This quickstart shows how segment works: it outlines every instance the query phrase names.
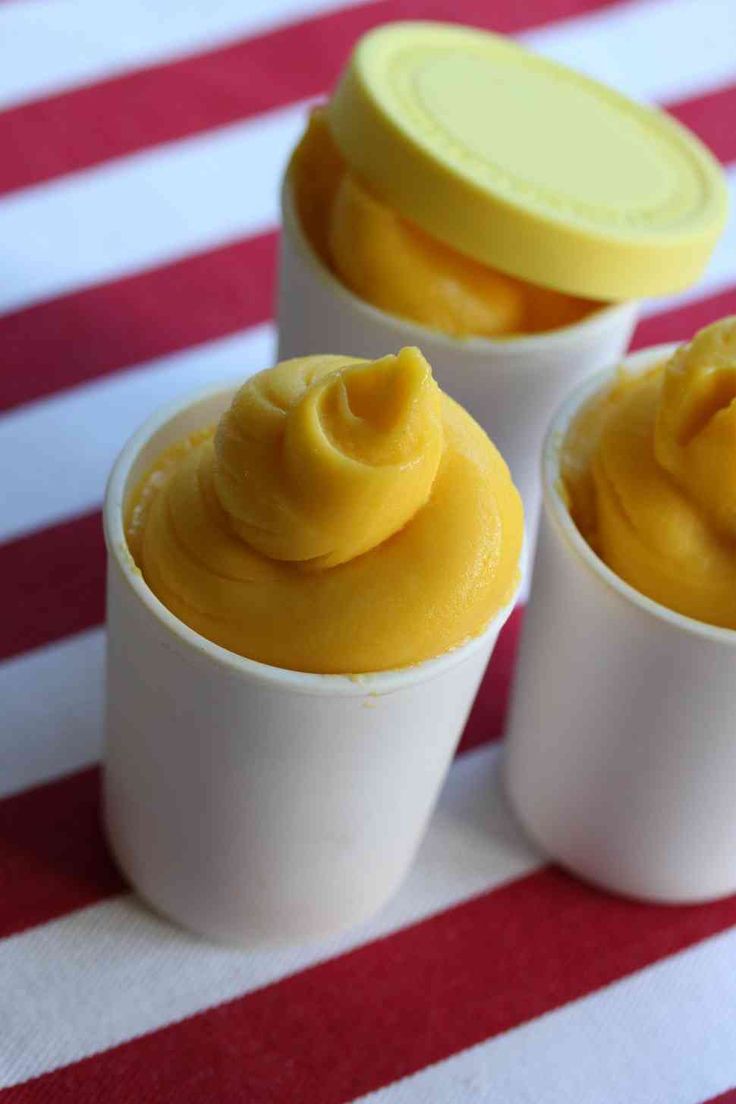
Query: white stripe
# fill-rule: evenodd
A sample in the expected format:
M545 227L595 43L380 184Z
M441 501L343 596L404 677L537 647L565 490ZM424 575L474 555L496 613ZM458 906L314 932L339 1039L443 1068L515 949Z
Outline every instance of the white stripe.
M124 442L154 409L177 396L221 380L239 381L273 363L275 340L273 326L267 324L151 361L143 365L49 397L0 416L0 470L13 474L6 482L0 514L0 541L18 534L88 510L100 504L110 467Z
M159 264L274 226L278 218L278 185L289 152L304 127L305 105L300 105L168 144L15 193L0 201L0 312Z
M662 103L690 97L732 81L736 75L736 5L727 0L650 0L644 3L624 3L520 36L524 42L541 53L613 86L636 99Z
M0 1031L0 1086L8 1086L79 1059L262 986L404 926L536 868L540 860L520 837L506 810L498 786L498 748L485 748L462 757L455 763L415 865L403 889L378 918L345 936L296 948L242 951L208 945L157 919L130 898L117 898L0 942L0 988L4 1008L12 1011Z
M595 993L360 1099L365 1104L528 1104L611 1104L612 1100L635 1104L697 1104L736 1085L736 929L732 929Z
M2 738L0 742L0 798L80 769L100 759L103 716L104 650L104 633L102 629L94 629L0 663L0 701L2 705Z
M303 125L303 105L143 151L12 194L0 202L0 312L10 310L181 256L272 225L277 219L278 183L287 157ZM726 6L707 0L697 4L690 0L651 3L626 5L542 32L533 41L554 57L577 49L592 38L590 70L618 59L621 81L633 95L660 98L707 79L710 73L723 79L736 77L736 52L731 47ZM681 87L678 70L681 44L688 44ZM633 66L629 61L632 42L647 64ZM670 36L677 34L676 44L670 49Z
M252 36L288 22L343 7L357 6L355 0L187 0L128 0L124 5L101 4L94 0L36 0L32 2L0 4L0 109L116 75L122 72L176 59L177 55L207 51L238 38Z
M254 370L270 365L274 354L272 329L266 327L202 345L43 399L0 415L0 471L13 471L0 520L0 541L92 508L101 501L104 482L115 455L128 435L158 404L216 378L244 378ZM730 170L731 220L706 274L696 289L674 300L659 300L646 305L646 314L658 313L690 298L701 297L736 284L736 166Z

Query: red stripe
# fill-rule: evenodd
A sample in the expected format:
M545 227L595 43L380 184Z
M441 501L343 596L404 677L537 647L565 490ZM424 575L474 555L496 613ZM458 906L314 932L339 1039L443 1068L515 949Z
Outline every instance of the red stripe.
M95 512L44 529L0 545L0 604L3 614L0 624L0 660L82 630L100 622L104 614L104 591L105 557L100 514Z
M730 314L736 314L736 287L732 287L716 295L688 303L678 308L643 319L636 328L632 344L633 350L664 343L688 340L701 328Z
M109 858L99 828L98 770L90 769L61 780L0 801L0 883L5 887L0 896L0 938L29 927L45 922L124 890L124 884Z
M703 1104L736 1104L736 1088L729 1090L722 1094L708 1100Z
M508 702L523 616L523 607L516 607L499 637L488 668L464 731L458 751L463 752L497 738L503 734Z
M736 84L700 97L669 105L668 110L685 125L698 135L701 139L724 164L736 160L736 128L733 123L736 116Z
M197 1104L204 1100L308 1104L338 1104L366 1093L537 1017L735 924L736 898L700 908L649 907L609 897L548 868L396 933L236 1000L3 1092L0 1099L15 1104L70 1098L78 1104L129 1104L130 1099Z
M158 65L17 106L0 115L0 148L6 152L0 163L0 194L158 144L219 126L321 93L332 84L355 39L373 26L397 18L434 18L471 23L507 32L518 31L539 22L553 21L605 6L614 0L528 0L524 5L508 0L490 6L485 0L382 0L302 21L207 52Z
M176 350L186 348L264 322L272 316L277 234L272 232L238 241L127 277L85 289L0 317L0 348L5 369L0 378L0 410L8 408Z
M0 162L0 194L90 166L109 159L249 117L322 92L356 37L385 17L389 4L381 2L294 24L202 54L140 70L12 108L0 116L0 147L10 152Z

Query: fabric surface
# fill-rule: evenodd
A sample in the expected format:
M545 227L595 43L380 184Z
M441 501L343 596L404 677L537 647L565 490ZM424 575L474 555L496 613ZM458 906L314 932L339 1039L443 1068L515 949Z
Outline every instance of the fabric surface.
M154 406L214 379L237 379L272 362L272 308L279 177L311 102L329 87L357 34L388 19L414 17L456 20L500 30L645 100L662 104L695 130L724 163L736 194L736 5L732 0L377 0L348 4L326 0L133 0L118 6L83 0L5 0L0 9L0 1102L342 1102L361 1098L393 1104L475 1101L511 1104L736 1100L736 898L692 909L647 907L597 893L552 868L522 838L505 808L498 784L498 744L519 616L504 633L420 855L403 890L375 920L337 940L251 954L206 944L159 921L130 895L106 853L98 825L98 760L101 740L104 563L99 512L106 474L121 444ZM700 285L680 298L647 304L635 346L682 338L736 307L736 211Z

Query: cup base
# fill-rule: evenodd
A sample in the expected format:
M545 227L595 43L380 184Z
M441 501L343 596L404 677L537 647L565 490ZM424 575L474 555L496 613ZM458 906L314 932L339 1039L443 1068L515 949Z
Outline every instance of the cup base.
M201 940L230 948L239 948L245 951L265 951L311 943L318 943L339 936L368 922L381 912L399 890L405 875L391 888L382 900L358 911L352 916L321 925L303 927L295 926L292 931L281 928L277 931L257 925L233 928L188 921L159 900L156 894L141 887L128 868L115 845L112 831L106 817L103 816L103 832L108 849L115 863L126 882L133 890L140 903L158 918L173 925L182 932Z
M618 876L609 870L605 873L593 862L588 862L579 856L570 854L554 837L548 826L540 825L532 809L532 799L527 800L514 780L509 767L509 755L504 753L501 765L502 790L512 816L525 836L543 856L569 874L597 890L639 903L675 907L693 906L711 903L732 896L736 891L736 880L701 890L682 887L657 887L656 879L649 874L640 881L632 877Z

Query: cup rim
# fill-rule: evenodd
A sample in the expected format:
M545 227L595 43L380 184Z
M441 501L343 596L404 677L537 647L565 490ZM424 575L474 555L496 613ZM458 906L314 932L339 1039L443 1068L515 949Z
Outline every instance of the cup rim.
M296 671L267 664L242 656L216 644L185 624L162 603L145 581L129 550L123 524L126 485L130 472L140 453L154 435L175 417L188 408L221 396L232 396L238 388L230 380L198 389L165 404L151 415L129 438L118 455L107 480L103 508L103 528L108 557L119 569L131 598L136 601L185 648L239 676L275 685L287 691L341 697L376 697L427 681L457 666L486 645L487 641L499 633L517 602L521 584L521 573L509 602L493 616L482 633L436 657L405 667L367 673L329 674Z
M296 211L292 183L292 163L290 162L283 177L281 191L282 232L288 231L303 260L308 264L312 273L333 295L351 305L354 311L397 332L397 340L406 344L421 343L423 334L438 345L453 349L460 345L463 349L479 354L490 351L531 351L541 346L547 351L551 345L565 345L572 337L607 325L613 317L630 314L638 308L638 300L630 299L605 303L580 320L552 330L531 334L510 335L494 338L477 335L457 337L390 313L367 302L355 294L341 282L323 262L307 238ZM515 371L525 366L515 366Z
M736 647L736 630L709 624L674 611L643 594L618 576L593 550L577 528L560 490L562 484L561 467L562 448L572 421L584 404L611 384L620 368L638 374L669 357L679 347L679 343L667 343L642 349L626 357L616 366L594 374L573 390L557 409L549 425L542 447L542 487L544 510L568 548L582 565L594 574L601 583L643 613L679 630L715 643Z

